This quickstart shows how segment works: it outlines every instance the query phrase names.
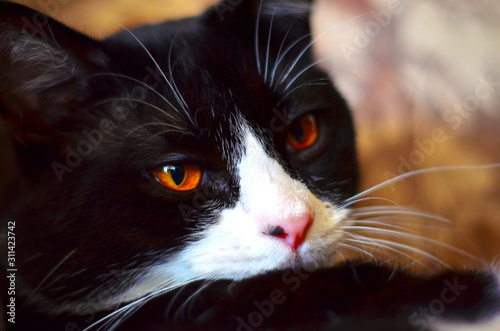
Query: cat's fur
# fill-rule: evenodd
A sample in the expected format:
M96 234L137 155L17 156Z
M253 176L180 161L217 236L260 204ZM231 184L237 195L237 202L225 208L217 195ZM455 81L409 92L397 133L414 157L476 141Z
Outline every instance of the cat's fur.
M337 266L333 263L349 214L347 206L356 191L358 179L352 120L346 105L325 74L312 64L307 3L275 1L227 1L195 18L126 30L101 42L85 37L38 13L7 2L0 3L0 95L2 118L11 139L5 140L4 157L17 163L4 185L7 194L2 212L2 235L10 222L15 222L17 285L18 309L17 325L50 329L68 327L68 322L84 329L123 304L123 309L102 322L130 329L230 327L245 328L254 306L267 298L281 303L257 327L364 326L356 317L364 316L384 327L421 327L430 320L412 314L429 304L451 284L455 291L461 291L439 316L475 320L489 316L499 307L498 282L493 274L468 272L440 274L429 279L371 264L352 262ZM197 164L205 171L200 187L187 192L174 192L161 185L151 172L161 165L186 162ZM316 114L319 136L313 145L297 152L287 144L287 134L292 124L307 113ZM278 235L278 230L308 219L303 242L290 244Z

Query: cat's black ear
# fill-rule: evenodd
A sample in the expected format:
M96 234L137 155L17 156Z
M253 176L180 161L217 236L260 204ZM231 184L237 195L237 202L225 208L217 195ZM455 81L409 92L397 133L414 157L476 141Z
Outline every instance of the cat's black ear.
M247 17L253 17L260 16L264 17L269 16L282 17L287 16L302 19L307 19L311 9L312 1L302 0L224 0L213 7L213 15L212 19L215 21L223 22L227 20L233 20L237 21L241 24L241 20L242 16Z
M23 6L7 2L0 1L0 111L11 132L20 143L28 139L37 139L37 131L40 139L45 135L40 130L51 125L67 115L71 108L70 104L74 103L86 93L85 77L98 67L106 62L106 58L100 50L99 42L87 37L40 13Z
M289 30L296 33L306 34L310 34L309 19L312 3L312 1L302 0L225 0L215 5L212 10L208 13L208 18L211 24L219 26L224 29L232 27L254 33L258 21L264 21L269 24L271 20L275 23L273 29L280 30L285 29L285 32ZM293 26L291 30L289 26Z
M238 40L241 44L245 42L255 56L256 69L265 81L276 73L282 72L288 68L303 68L311 59L310 47L311 43L311 30L309 22L312 8L311 1L287 0L226 0L214 6L205 16L207 25L213 28L216 34L228 43ZM298 66L286 67L291 63L301 60Z

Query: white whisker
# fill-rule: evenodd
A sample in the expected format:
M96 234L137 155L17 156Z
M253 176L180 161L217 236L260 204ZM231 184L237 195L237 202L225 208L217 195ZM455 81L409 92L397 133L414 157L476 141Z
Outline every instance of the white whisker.
M429 253L415 247L397 242L382 239L378 238L369 238L373 241L379 243L383 243L389 246L393 246L396 247L417 253L427 257L436 262L437 262L442 265L448 269L451 269L451 267L443 261L435 256Z
M179 315L184 315L181 313L183 313L186 308L186 307L190 300L192 300L207 287L215 281L212 280L205 280L198 290L197 290L188 297L180 306L174 315L174 319L172 320L176 321L177 320Z
M436 240L417 235L407 233L403 233L398 231L365 226L351 226L347 225L342 228L350 230L359 230L368 231L374 233L380 233L401 238L408 238L417 240L441 247L462 255L471 259L471 260L478 261L478 258L456 247L440 242Z
M276 72L278 67L281 54L283 47L288 36L294 24L292 24L288 29L284 37L277 54L276 56L276 60L272 71L271 74L271 80L269 84L270 87L273 87L274 80Z
M355 246L344 243L340 243L337 245L344 247L345 247L354 251L356 251L364 254L370 256L373 260L377 260L376 259L371 253L367 252L367 251Z
M76 252L76 248L67 254L61 259L57 265L52 268L49 272L33 291L31 291L31 293L26 300L22 305L21 308L27 304L30 300L32 297L38 290L56 270Z
M256 63L259 74L263 75L262 74L260 57L259 44L259 31L260 33L259 26L260 20L263 2L263 0L260 1L260 2L256 20L255 31L255 49Z
M386 222L371 220L372 219L368 220L352 220L350 221L354 223L352 224L369 224L378 225L391 228L393 229L397 229L409 232L416 234L419 232L411 230L410 229L399 226L392 224L384 223ZM380 219L383 220L383 218Z
M333 26L322 32L319 36L315 38L305 47L302 50L295 59L289 67L289 68L284 75L280 76L279 83L279 84L283 84L283 83L287 78L295 67L302 57L307 51L310 48L319 40L333 29L337 28L342 25L362 17L370 14L369 11L368 13L364 13L351 18L337 24Z
M87 77L88 78L90 78L102 76L111 76L123 78L130 80L142 85L143 86L150 90L158 96L177 112L180 113L180 111L164 96L149 85L139 80L129 76L120 74L112 73L102 73L98 74L94 74Z
M169 132L175 132L185 134L192 134L190 133L185 131L180 128L167 123L161 122L152 122L144 124L143 124L136 127L127 134L125 138L127 138L133 134L136 131L145 127L150 126L164 126L169 128L169 130L165 130L158 134Z
M125 316L129 316L130 310L134 311L152 299L157 297L162 294L168 292L186 285L186 284L200 279L196 278L186 280L186 281L180 284L174 284L167 286L163 286L169 283L169 281L162 282L162 283L154 287L155 288L161 287L159 290L155 290L147 295L140 298L132 302L127 304L119 309L114 311L85 328L84 331L89 331L103 323L108 324L110 320L114 322L118 317L120 322L124 320L120 314L125 314ZM109 330L112 330L119 325L114 324Z
M391 184L401 181L408 178L424 174L448 171L461 171L482 170L500 168L500 163L495 163L493 164L470 166L447 166L435 167L420 169L399 175L393 178L387 180L346 199L346 203L347 202L357 199Z
M332 58L324 58L322 59L317 61L307 66L291 79L283 90L284 93L288 92L287 91L296 80L303 74L308 70L314 67L318 64L327 60L329 60Z
M173 74L171 63L171 58L173 46L176 39L179 35L182 30L181 28L176 34L173 39L170 45L169 53L168 58L168 65L171 82L170 86L178 103L180 104L182 109L184 110L186 114L189 114L188 111L189 108L185 100L178 89L174 79ZM191 119L191 118L190 114L188 116L193 124L195 124Z
M415 226L433 229L446 229L450 230L452 229L448 224L438 223L430 223L425 219L420 218L416 217L409 217L411 218L406 217L402 218L401 216L380 216L376 217L372 217L365 219L352 219L349 221L353 224L358 224L368 222L377 221L381 223L385 226L391 226L393 222L399 224L403 223L408 224ZM411 230L406 228L405 228L409 232L415 232Z
M121 24L115 21L118 25L119 25L131 35L139 44L144 50L160 72L166 84L170 87L174 94L174 96L177 100L181 106L182 110L183 109L188 120L194 125L194 123L190 115L187 111L187 109L183 108L178 95L176 94L174 89L170 82L156 60L142 42L127 28Z
M272 34L272 30L275 14L278 7L275 7L275 8L271 17L271 19L269 29L267 44L266 56L265 60L264 79L265 84L267 82L268 70L269 59L270 51L271 38Z
M429 271L431 271L431 269L423 263L414 257L410 256L412 255L407 254L402 251L386 245L376 242L375 242L370 238L361 236L367 240L359 239L347 239L349 238L343 239L351 242L364 244L373 246L380 247L387 250L392 251L413 261L413 263L417 263L418 264L424 268Z
M345 208L351 205L355 204L359 202L371 200L377 200L386 201L398 206L399 206L396 202L390 199L381 197L365 197L367 198L362 198L351 201L343 204L338 207L337 206L337 210L340 210Z
M304 87L311 86L327 86L331 84L329 83L315 83L313 82L325 81L329 81L328 77L323 79L317 79L307 83L300 85L296 87L286 94L285 95L278 103L279 106L283 101L285 101L288 96L293 93L297 90Z
M376 211L358 212L354 210L351 215L354 217L356 216L361 217L387 215L401 215L416 216L429 219L437 220L446 223L451 223L451 221L445 218L426 213L422 212L413 211L405 210L384 210Z

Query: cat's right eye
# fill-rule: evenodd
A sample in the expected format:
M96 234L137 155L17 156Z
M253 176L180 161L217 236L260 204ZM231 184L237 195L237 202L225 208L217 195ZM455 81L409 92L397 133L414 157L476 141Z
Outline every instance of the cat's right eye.
M315 143L318 135L318 127L316 117L312 114L306 114L297 120L290 126L289 131L287 137L287 143L296 151L308 148Z
M181 163L179 164L169 164L156 168L152 173L155 178L163 185L169 189L176 191L188 191L194 189L199 186L202 178L203 172L198 165L190 163Z

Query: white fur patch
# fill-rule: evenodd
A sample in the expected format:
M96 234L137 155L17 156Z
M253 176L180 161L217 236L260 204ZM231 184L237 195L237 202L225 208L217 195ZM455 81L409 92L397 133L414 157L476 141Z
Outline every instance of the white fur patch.
M160 286L186 283L194 279L240 279L253 276L267 271L291 267L300 267L308 269L329 265L336 243L341 235L337 230L339 224L347 215L347 211L337 212L334 207L320 200L302 183L291 178L279 163L267 154L262 144L249 127L245 127L243 132L245 152L238 166L240 181L240 198L234 208L222 211L218 221L207 227L191 239L189 244L180 252L168 258L165 264L153 268L145 278L124 297L125 301L140 297ZM278 217L282 220L291 220L305 211L312 216L312 221L308 228L302 245L295 252L282 239L265 234L268 220Z

